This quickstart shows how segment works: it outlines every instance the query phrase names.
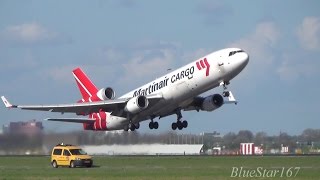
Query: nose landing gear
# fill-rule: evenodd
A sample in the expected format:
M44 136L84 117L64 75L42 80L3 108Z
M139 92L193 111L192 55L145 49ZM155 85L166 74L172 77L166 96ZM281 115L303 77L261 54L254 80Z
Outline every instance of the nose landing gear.
M225 91L222 93L223 97L229 97L230 96L230 92L229 91Z
M232 93L232 92L227 90L227 85L231 84L230 83L229 81L224 81L220 83L220 86L223 86L223 90L224 90L222 94L222 96L228 98L228 101L224 102L229 104L231 103L234 103L236 106L238 102L237 102Z

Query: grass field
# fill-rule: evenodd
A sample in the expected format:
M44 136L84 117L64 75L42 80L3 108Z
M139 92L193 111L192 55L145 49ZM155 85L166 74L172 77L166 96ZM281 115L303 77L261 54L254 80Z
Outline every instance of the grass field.
M227 157L197 156L104 156L98 156L94 157L94 167L90 168L77 168L73 169L65 167L55 169L51 167L49 157L39 156L32 157L24 156L0 156L0 179L166 179L181 179L185 180L192 179L320 179L320 156L280 157L274 157L270 156L262 157L239 157L241 156ZM244 170L240 173L241 166ZM238 170L236 174L236 167Z

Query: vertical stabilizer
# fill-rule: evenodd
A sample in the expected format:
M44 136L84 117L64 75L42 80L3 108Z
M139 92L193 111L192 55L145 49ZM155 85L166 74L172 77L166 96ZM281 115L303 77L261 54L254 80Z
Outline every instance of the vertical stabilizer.
M92 96L96 94L98 91L97 87L96 87L83 71L79 68L77 68L73 70L73 75L75 79L82 96L83 100L86 101Z

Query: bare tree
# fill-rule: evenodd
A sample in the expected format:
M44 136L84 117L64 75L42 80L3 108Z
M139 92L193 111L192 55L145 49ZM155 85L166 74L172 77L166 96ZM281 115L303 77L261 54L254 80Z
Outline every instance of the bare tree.
M267 137L268 137L267 133L263 132L257 132L255 136L254 137L254 141L252 141L256 144L261 145L259 144L264 144L268 141Z

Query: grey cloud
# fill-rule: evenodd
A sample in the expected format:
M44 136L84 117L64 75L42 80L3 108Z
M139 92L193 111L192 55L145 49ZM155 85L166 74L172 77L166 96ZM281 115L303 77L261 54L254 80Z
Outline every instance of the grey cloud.
M290 82L293 82L297 80L300 80L318 77L320 75L319 72L318 68L320 65L319 61L314 61L315 57L317 57L317 53L310 53L307 51L297 51L293 50L291 51L283 52L280 63L276 71L280 78L282 80Z
M320 49L320 17L305 17L302 22L297 29L297 36L300 41L300 44L304 49L314 51L319 51Z
M17 25L10 25L8 26L0 32L0 38L1 42L0 45L5 46L15 46L17 47L45 45L54 45L70 43L72 42L72 39L69 37L60 33L50 30L42 25L36 22L33 22L29 23L25 23Z
M92 57L89 56L90 61L68 64L59 64L44 68L41 69L42 78L58 85L74 84L71 72L75 67L81 67L98 87L113 86L121 94L160 75L164 74L169 67L171 68L175 66L174 64L176 63L180 64L179 48L175 44L179 43L174 43L162 41L140 41L140 42L129 44L121 44L100 48L93 52Z
M318 72L317 67L319 67L318 62L313 60L316 52L312 53L304 50L311 50L307 48L303 49L298 49L293 46L285 49L279 45L280 40L284 40L283 36L287 36L290 40L290 43L299 43L295 38L296 34L291 33L283 34L281 32L279 26L272 21L258 23L255 28L251 33L232 43L228 46L233 46L242 48L249 53L251 59L247 69L243 74L249 74L249 76L244 75L252 79L258 79L264 76L266 72L270 72L277 76L284 81L295 81L301 78L309 78L313 76L317 76ZM315 42L317 27L317 21L311 21L314 23L306 23L310 25L299 25L298 29L302 32L313 32L311 33L302 33L306 44L309 41ZM315 50L314 48L317 43L311 43L315 46L311 49Z
M314 78L320 76L318 68L320 65L319 61L316 60L319 55L320 45L320 17L310 17L308 16L303 19L301 23L297 26L296 30L293 34L289 34L295 38L294 40L298 40L297 43L300 43L301 48L298 49L296 48L291 49L282 53L281 61L277 69L277 73L282 80L290 82L293 82L297 80L308 79Z
M238 40L234 42L229 44L229 47L238 47L243 49L249 53L251 60L247 70L244 72L251 74L252 77L257 77L257 73L263 75L263 72L267 70L275 61L276 57L276 50L277 44L280 38L280 31L277 25L274 22L271 21L267 22L262 22L258 23L253 31L249 34Z

